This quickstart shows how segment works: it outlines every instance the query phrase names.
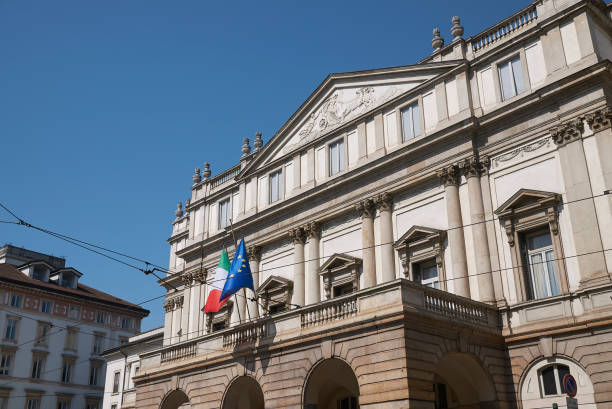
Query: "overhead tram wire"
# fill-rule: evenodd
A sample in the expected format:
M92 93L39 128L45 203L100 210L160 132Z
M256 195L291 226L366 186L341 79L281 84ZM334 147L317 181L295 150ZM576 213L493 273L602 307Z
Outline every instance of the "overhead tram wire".
M11 211L0 202L0 206L20 221L19 225L25 225L28 227L34 228L47 234L57 234L61 236L70 237L52 232L42 228L37 227L25 222L19 218ZM269 269L260 269L258 273L296 265L313 261L322 260L327 257L321 257L310 259L297 263L291 263L274 267ZM606 196L612 193L611 191L607 190L603 194L597 195L593 195L583 198L559 203L564 205L587 200L591 200L597 197L601 197ZM85 247L79 246L116 261L137 269L146 274L151 274L150 270L145 270L116 259L109 256ZM491 219L486 219L482 221L466 224L446 229L447 232L451 230L467 227L490 222L496 222L495 218ZM346 253L352 253L363 250L390 244L394 244L394 242L390 242L388 243L381 243L370 246L360 248L346 251ZM467 276L469 277L514 269L515 267L508 267L474 274ZM598 250L594 252L570 256L565 256L560 259L572 258L607 251L611 251L612 249L605 249L603 250ZM439 281L446 281L446 282L465 278L463 277L458 277L456 278L451 278ZM157 269L160 271L172 274L177 273L166 269ZM83 243L87 243L87 242L72 238L70 239ZM207 281L208 285L220 280ZM180 291L175 287L169 283L168 283L175 291ZM103 249L103 247L88 243L90 245ZM249 298L253 300L264 297L259 296L254 298ZM63 240L70 242L69 240L61 237L57 237ZM122 253L110 250L116 254L122 254ZM290 304L294 306L301 308L301 306ZM533 264L540 264L540 262L530 263ZM131 258L141 260L131 256ZM153 273L157 277L161 280L157 275ZM77 245L77 243L71 243ZM148 263L154 266L156 265Z

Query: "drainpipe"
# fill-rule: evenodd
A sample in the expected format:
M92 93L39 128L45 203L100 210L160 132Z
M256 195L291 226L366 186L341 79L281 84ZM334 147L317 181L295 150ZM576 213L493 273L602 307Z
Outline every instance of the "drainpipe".
M122 408L124 391L125 385L126 375L127 359L128 355L122 350L124 349L119 349L119 351L124 357L123 378L121 386L120 403L119 408Z

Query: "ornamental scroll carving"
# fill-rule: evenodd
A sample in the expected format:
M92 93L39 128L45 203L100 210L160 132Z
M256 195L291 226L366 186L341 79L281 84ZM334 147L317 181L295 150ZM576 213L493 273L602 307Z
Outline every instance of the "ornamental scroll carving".
M478 177L486 173L490 165L490 159L486 156L479 158L475 156L472 156L461 161L458 166L461 171L462 171L466 178Z
M306 240L306 233L303 227L298 227L291 229L288 233L291 240L292 240L293 244L305 244Z
M605 129L612 127L612 107L607 106L590 114L585 115L585 119L591 128L593 132L598 132Z
M170 299L167 299L163 304L163 305L165 312L170 312L176 309L182 308L183 304L184 298L183 296L177 296L179 297L174 297Z
M207 268L203 268L196 271L189 272L182 275L181 278L185 287L187 288L191 287L194 283L205 283L207 276Z
M454 185L455 186L459 184L459 175L460 177L459 168L457 165L451 165L437 171L436 174L441 181L445 187Z
M391 211L393 206L393 198L391 194L387 192L385 192L378 195L374 198L374 202L379 211Z
M375 203L373 199L366 199L362 201L355 205L355 210L359 213L360 217L365 218L373 218L375 213L376 207Z
M304 226L304 230L306 234L307 238L318 238L320 237L321 227L319 222L313 221L308 223Z
M250 245L247 250L247 254L249 258L250 261L254 261L259 262L261 258L261 254L262 252L261 246L254 245Z
M529 144L519 147L501 155L494 158L493 163L496 167L500 166L500 163L509 161L519 156L529 153L534 152L544 147L549 146L552 140L552 137L546 137L546 138L538 140Z
M580 138L584 129L584 125L581 118L576 118L561 125L557 127L551 129L551 136L553 140L557 145L561 146L570 142L575 139Z

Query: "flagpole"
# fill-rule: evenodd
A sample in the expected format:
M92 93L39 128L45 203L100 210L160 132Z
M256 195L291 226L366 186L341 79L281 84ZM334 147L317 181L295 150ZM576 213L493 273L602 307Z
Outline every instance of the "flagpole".
M240 325L242 321L240 311L238 307L238 303L237 298L235 293L234 295L236 306L236 310L238 314L239 319L239 323ZM226 252L227 252L227 250L225 246L224 237L223 240L223 246ZM233 235L233 228L232 230L232 237ZM235 244L233 245L237 246ZM235 241L233 242L235 243ZM231 221L230 222L231 224Z
M250 313L249 311L248 304L248 300L246 292L246 288L243 287L243 294L245 301L245 308L247 315L249 321L251 321ZM237 241L235 237L232 220L231 217L229 220L230 224L232 237L235 244L236 247L237 245Z

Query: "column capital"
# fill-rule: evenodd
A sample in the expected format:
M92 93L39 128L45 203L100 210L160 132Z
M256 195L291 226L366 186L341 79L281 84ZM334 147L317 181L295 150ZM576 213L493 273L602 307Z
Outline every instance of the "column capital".
M306 234L303 227L298 227L291 229L288 233L294 244L305 244L306 238Z
M466 178L478 177L486 173L490 165L490 159L486 156L480 158L476 156L472 156L465 159L459 163L459 169L462 171Z
M247 254L250 260L259 262L261 258L261 246L256 245L252 245L247 248Z
M373 218L376 207L375 204L373 200L369 198L362 201L355 205L355 210L359 213L360 217L365 218Z
M575 118L559 126L551 128L550 132L553 140L558 146L562 146L572 141L573 139L580 138L584 129L584 125L581 118Z
M206 268L202 268L197 271L192 273L193 280L199 282L199 283L203 283L206 282L208 272Z
M181 280L182 280L185 287L188 288L192 285L193 279L193 274L191 273L185 273L181 276Z
M163 304L164 309L166 313L169 312L170 312L174 309L174 305L175 303L174 299L167 299Z
M184 296L181 295L173 299L175 308L182 308L184 301Z
M612 127L612 107L606 106L596 111L585 115L585 119L591 128L593 132L597 132Z
M375 205L379 210L380 211L391 211L393 206L393 198L391 194L387 192L383 192L375 197L374 200Z
M436 174L441 181L445 186L457 186L459 183L459 169L457 165L451 165L437 171Z
M312 221L308 223L303 227L303 228L307 236L307 238L319 238L321 229L320 226L320 222L316 221Z

